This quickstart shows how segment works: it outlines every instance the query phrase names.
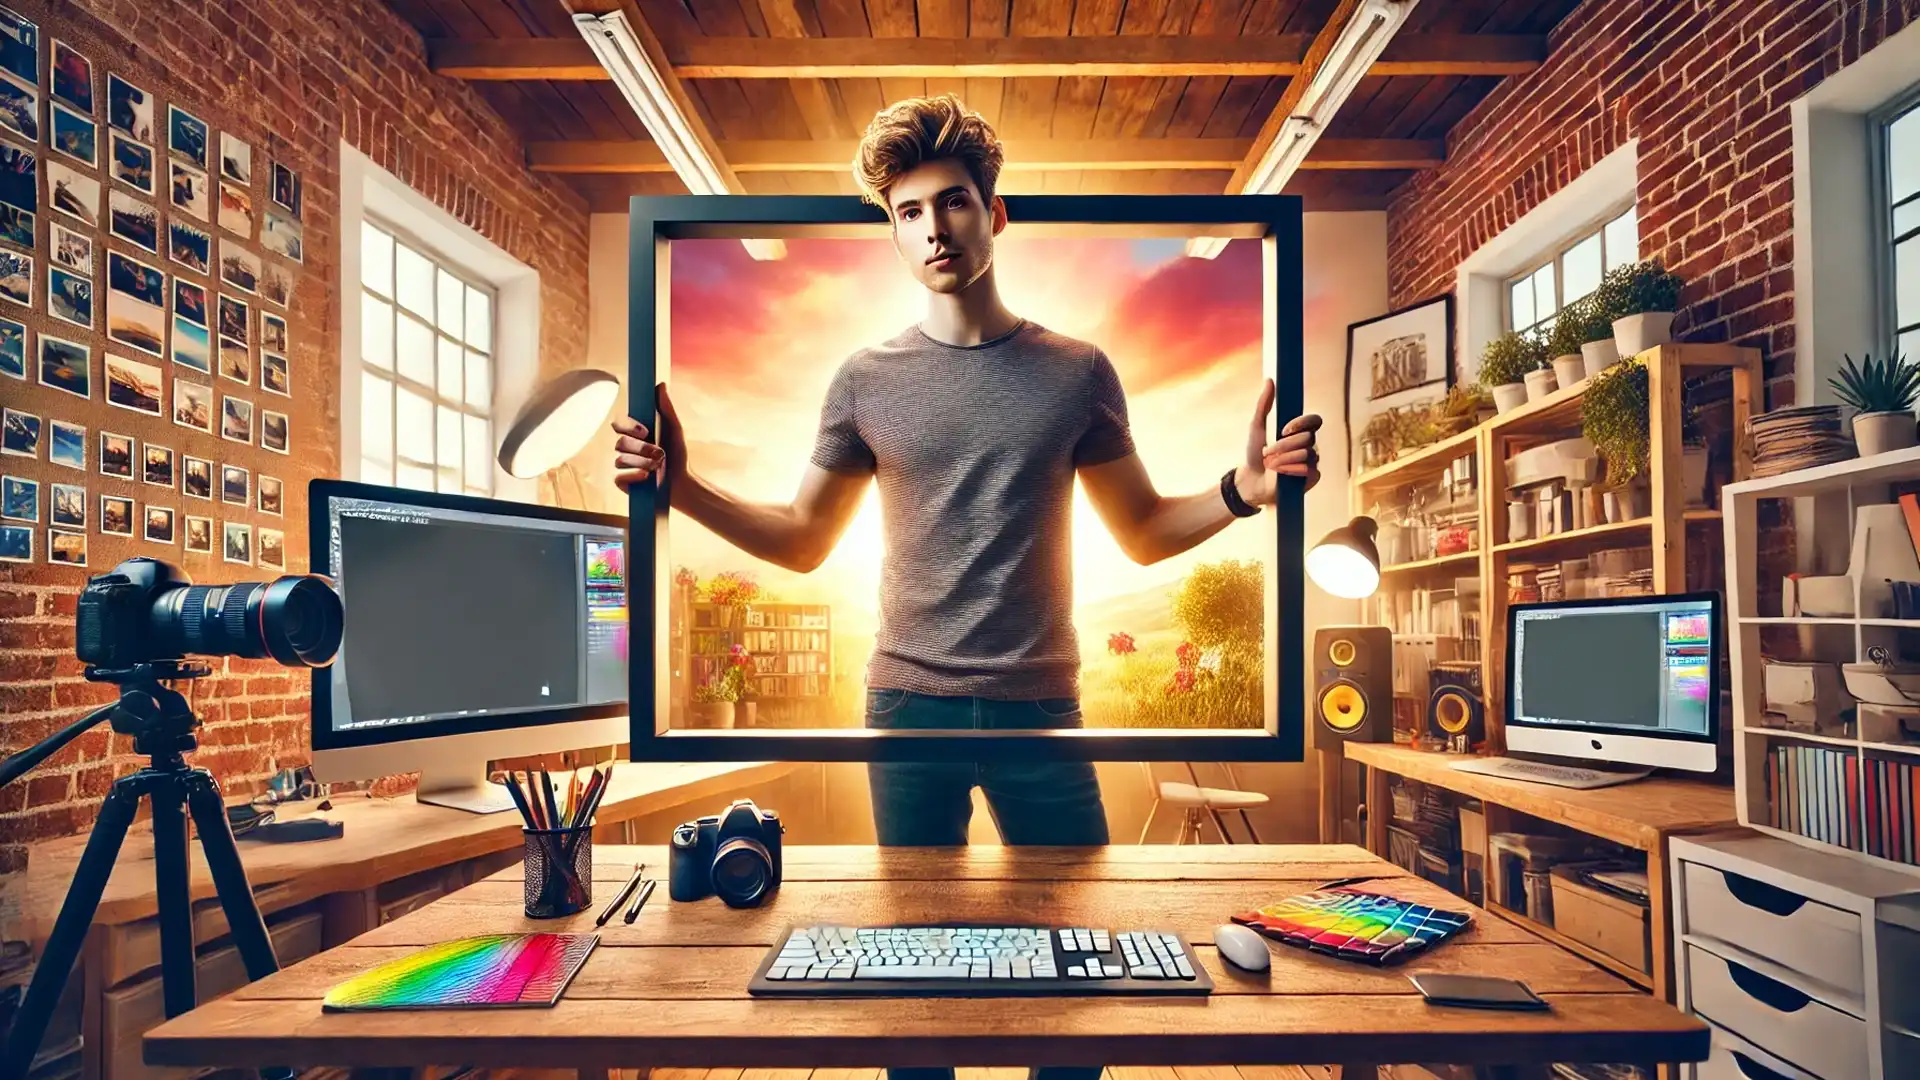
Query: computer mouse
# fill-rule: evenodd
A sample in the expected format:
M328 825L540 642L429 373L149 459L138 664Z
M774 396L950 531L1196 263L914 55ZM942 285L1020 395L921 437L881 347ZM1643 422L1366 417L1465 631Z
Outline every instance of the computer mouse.
M1223 924L1214 930L1214 943L1220 955L1234 966L1247 971L1264 971L1270 968L1271 956L1266 941L1259 933L1247 927L1236 924Z

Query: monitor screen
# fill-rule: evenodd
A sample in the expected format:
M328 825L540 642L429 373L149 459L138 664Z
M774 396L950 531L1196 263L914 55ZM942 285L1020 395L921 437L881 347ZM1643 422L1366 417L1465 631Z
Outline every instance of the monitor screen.
M316 749L612 715L623 712L628 688L625 520L501 501L353 484L318 482L313 493L314 535L326 548L315 552L315 568L335 579L344 607L343 643L332 667L315 672Z
M1709 595L1514 606L1512 611L1508 724L1708 741L1716 737L1716 601Z

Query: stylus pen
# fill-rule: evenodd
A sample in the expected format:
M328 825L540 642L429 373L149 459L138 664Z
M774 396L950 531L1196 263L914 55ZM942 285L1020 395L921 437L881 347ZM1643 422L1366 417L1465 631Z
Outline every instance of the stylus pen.
M644 863L636 863L633 872L621 889L597 917L595 926L604 926L627 899L640 882L644 869Z
M657 884L657 879L647 879L642 885L625 915L624 920L627 925L635 922L645 904L652 894Z

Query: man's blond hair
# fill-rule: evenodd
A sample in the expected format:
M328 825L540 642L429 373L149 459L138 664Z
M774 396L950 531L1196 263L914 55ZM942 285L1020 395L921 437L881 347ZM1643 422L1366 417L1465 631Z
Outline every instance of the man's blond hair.
M902 100L877 113L861 139L853 165L854 176L864 199L891 212L886 193L901 175L929 161L954 158L964 165L986 203L992 200L1003 161L1002 145L990 124L979 113L969 111L955 95L943 95Z

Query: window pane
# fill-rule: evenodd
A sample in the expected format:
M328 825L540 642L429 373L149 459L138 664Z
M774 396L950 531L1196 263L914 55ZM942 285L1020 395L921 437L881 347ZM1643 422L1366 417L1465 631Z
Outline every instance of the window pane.
M494 456L490 432L490 424L486 419L472 416L464 416L465 444L464 466L465 472L465 483L470 487L485 492L491 491Z
M359 478L360 482L385 486L392 484L392 467L389 463L382 461L374 461L363 459Z
M397 369L403 377L428 386L434 385L435 351L433 331L425 324L402 313L397 320Z
M1913 329L1900 336L1898 346L1899 354L1909 359L1920 359L1920 329Z
M437 337L438 365L436 389L441 398L457 401L461 399L463 357L461 347L455 342L444 337Z
M1887 145L1888 149L1891 201L1897 203L1920 191L1920 107L1910 110L1889 125Z
M393 387L391 381L364 373L362 379L361 426L361 453L363 458L385 463L392 461Z
M391 305L362 292L361 332L362 336L362 356L367 363L385 369L391 369L393 362L393 313Z
M373 224L363 222L361 244L361 280L365 287L385 297L392 297L392 274L393 242L390 236Z
M1915 237L1897 245L1895 251L1896 305L1896 325L1903 326L1920 323L1920 237Z
M436 411L436 443L435 460L438 465L458 468L461 462L463 432L460 413L442 404Z
M436 482L438 490L442 492L456 493L461 490L459 470L450 468L438 469Z
M1915 197L1894 209L1892 235L1898 237L1920 228L1920 197Z
M1606 270L1638 261L1637 209L1630 206L1626 211L1609 223L1604 229L1606 264Z
M396 435L398 455L403 458L421 462L433 461L433 405L427 398L403 386L396 388Z
M464 318L463 299L466 287L460 280L442 269L437 269L437 299L435 315L439 329L456 337L462 335Z
M395 243L395 258L396 297L400 305L426 318L431 318L434 298L434 267L426 257L403 244Z
M465 323L467 344L482 351L492 352L491 300L488 294L476 289L468 288Z
M1523 329L1534 322L1534 308L1531 278L1523 278L1510 284L1511 329Z
M1555 273L1553 263L1544 264L1533 276L1536 319L1543 319L1557 312L1559 307L1555 291Z
M1585 296L1598 286L1603 270L1601 243L1601 235L1597 233L1570 248L1562 258L1563 296L1568 303Z
M487 413L491 413L491 363L489 357L469 351L465 356L466 369L465 392L465 401L468 406Z
M396 467L395 485L412 489L432 491L435 487L435 473L429 466L401 462Z

